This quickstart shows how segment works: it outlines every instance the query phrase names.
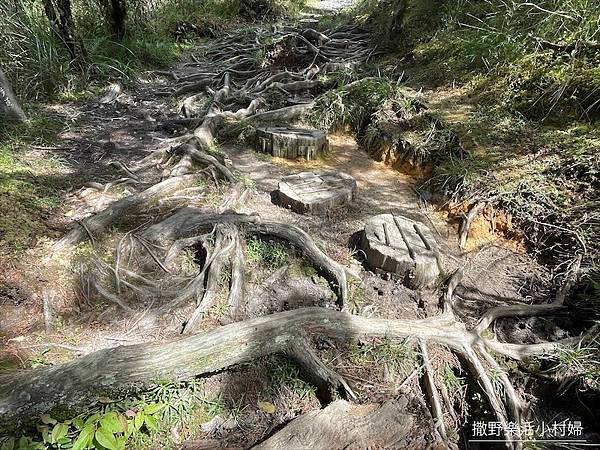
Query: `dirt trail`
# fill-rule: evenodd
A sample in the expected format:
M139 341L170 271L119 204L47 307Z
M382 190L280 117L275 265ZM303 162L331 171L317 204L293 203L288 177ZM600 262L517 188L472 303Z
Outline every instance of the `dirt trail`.
M430 225L442 250L446 275L461 267L466 274L455 292L456 319L451 313L443 320L452 320L447 329L464 331L464 347L485 338L469 329L490 307L507 304L529 304L545 297L538 285L546 273L527 255L514 251L500 239L470 253L458 250L455 225L447 223L443 215L424 203L415 192L415 180L371 159L348 134L330 135L330 153L314 162L275 159L255 152L249 146L236 143L221 146L235 174L242 173L253 187L250 199L222 206L240 183L212 147L214 130L233 114L253 112L250 106L260 104L255 97L248 106L248 97L263 95L263 90L242 92L238 100L223 108L225 98L230 94L228 69L219 75L221 59L213 57L214 73L205 75L214 95L195 135L174 124L175 111L165 111L168 102L146 93L179 86L177 81L144 84L98 111L96 102L78 106L92 127L62 137L74 149L71 158L86 174L68 198L66 208L71 209L72 241L66 240L69 250L88 251L89 262L65 266L60 278L46 280L27 301L10 310L10 316L22 324L2 323L3 331L16 355L35 346L70 341L74 348L59 347L81 355L119 344L173 339L192 324L191 333L215 329L232 318L227 315L235 277L233 260L248 251L246 241L259 232L285 242L289 248L301 249L309 265L321 268L327 283L315 274L301 275L303 285L271 268L261 271L266 277L256 277L257 266L241 267L241 278L248 277L248 303L243 320L302 306L322 306L334 310L335 297L341 297L347 284L347 268L358 274L365 288L357 312L370 318L405 319L411 336L411 319L431 318L434 330L440 313L440 290L411 291L392 276L379 276L363 268L348 244L370 216L389 212L405 215ZM352 205L321 215L300 215L272 204L271 196L282 176L308 170L344 171L358 181L358 195ZM254 407L268 383L259 366L239 368L255 382L248 402L247 427L256 429L238 438L253 443L295 416L294 402L303 402L304 411L316 408L314 393L310 400L294 398L282 400L279 392L268 393L281 412L273 416L260 415ZM361 401L383 401L397 394L395 381L377 367L358 376L355 367L331 345L323 345L323 357L344 376L353 377ZM44 327L40 301L47 288L61 294L61 302L54 305L62 324L49 334L32 333ZM94 166L108 158L132 168L133 187L114 189L105 185L124 173ZM238 374L212 376L206 385L230 397L241 389ZM536 342L540 335L535 329L505 327L496 331L501 338L524 343ZM484 387L502 421L507 411L491 386ZM92 196L85 196L83 183L93 178L103 183ZM253 43L247 43L238 56L255 64ZM144 194L169 182L178 183L176 191L166 187L158 196ZM272 82L272 73L254 69L246 72L258 73L260 83ZM299 73L286 86L289 90L301 83L312 84ZM441 367L448 356L432 350L434 366ZM111 209L125 204L122 210L123 222L113 221ZM224 46L213 53L228 58L231 42L218 43ZM474 375L486 381L485 369L479 362ZM271 293L274 300L257 308L255 303ZM232 208L236 213L259 214L260 221L230 213ZM561 336L556 328L545 331L549 340ZM452 334L450 341L460 353L459 339ZM59 352L51 363L71 358ZM181 67L175 73L190 74L189 66ZM212 222L198 224L207 216L217 216ZM92 149L91 157L83 150L89 141ZM284 79L293 75L287 71L276 74ZM111 118L125 126L105 124ZM467 358L478 362L476 353L469 353ZM419 389L417 380L405 389ZM90 237L95 237L96 248L89 245ZM201 367L203 375L215 371ZM35 257L50 250L45 246ZM295 298L292 305L285 298ZM176 264L168 263L172 255Z
M433 226L448 271L465 264L467 259L456 245L456 224L450 224L429 205L424 204L415 192L416 180L370 158L349 135L335 134L330 136L330 153L317 161L290 161L259 154L245 145L224 145L222 149L232 161L234 167L256 184L256 191L249 202L240 205L239 212L260 214L262 218L296 225L310 234L330 257L360 273L367 287L364 306L371 306L376 317L413 318L433 314L437 307L437 298L407 289L392 279L384 279L364 270L349 249L349 239L362 229L365 220L372 215L391 212L405 215ZM99 100L54 106L53 110L56 114L77 116L79 125L61 135L57 147L63 149L60 156L73 168L69 171L74 187L52 219L64 233L79 220L94 214L129 193L127 186L124 192L108 192L82 197L87 181L107 183L119 176L115 169L104 164L109 161L118 161L129 167L153 152L172 146L170 139L184 132L184 127L171 123L178 115L170 105L167 97L158 97L155 93L178 84L164 79L147 79L126 91L110 104L101 104ZM54 305L57 312L69 309L73 303L89 302L88 294L76 287L74 295L70 281L38 264L50 251L47 244L37 248L9 273L11 286L17 293L3 301L1 328L6 342L43 328L41 301L45 289L52 289L60 294ZM169 322L154 323L151 328L141 328L135 318L114 316L114 307L98 312L84 308L77 317L65 317L66 326L47 336L35 335L28 339L29 346L9 342L10 351L22 352L21 359L30 358L32 346L50 342L73 341L83 354L107 347L162 338L172 332L186 317L179 312L169 318ZM526 256L504 248L500 239L469 261L470 270L463 283L467 306L479 309L501 298L513 302L524 302L532 293L522 289L523 279L536 278L540 269ZM309 170L345 171L358 181L358 193L352 205L322 215L300 215L274 205L271 196L282 176ZM48 361L59 361L74 355L68 350L54 349L47 357ZM186 61L173 71L180 77L194 73ZM263 313L282 309L280 305L265 309ZM493 282L486 277L492 269L496 275ZM147 186L158 180L152 178L141 181ZM35 264L35 273L24 269L29 264ZM90 329L78 327L82 323L94 324ZM145 302L138 306L142 310L150 304ZM78 326L77 332L70 328L70 323Z
M234 163L243 172L255 181L261 190L270 191L277 189L277 184L281 176L302 171L320 170L325 171L339 171L347 173L356 179L359 190L353 210L364 212L364 217L382 212L390 212L423 217L423 211L419 204L419 199L413 188L418 183L408 175L399 173L382 163L374 161L362 150L351 136L340 134L329 135L330 151L323 159L316 161L297 160L293 161L277 158L269 158L238 148L225 148ZM436 225L445 224L438 217Z

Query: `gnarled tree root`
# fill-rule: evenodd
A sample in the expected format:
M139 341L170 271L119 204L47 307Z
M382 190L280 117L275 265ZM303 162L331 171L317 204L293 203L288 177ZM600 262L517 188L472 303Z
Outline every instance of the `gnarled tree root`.
M204 374L209 374L263 356L278 353L297 354L300 341L316 336L347 342L360 337L399 338L416 337L447 346L470 361L482 376L485 371L472 349L478 337L452 320L442 317L418 320L369 319L323 308L304 308L274 314L228 325L203 333L170 342L140 344L100 350L65 364L0 376L0 424L17 423L20 419L51 411L54 407L81 408L98 400L99 396L118 396L142 390L154 385L157 380L183 381ZM332 384L331 389L337 390L341 382L311 356L302 356L304 366L314 372L313 379ZM489 383L484 376L484 387L494 407L502 413L502 420L506 421L503 408Z

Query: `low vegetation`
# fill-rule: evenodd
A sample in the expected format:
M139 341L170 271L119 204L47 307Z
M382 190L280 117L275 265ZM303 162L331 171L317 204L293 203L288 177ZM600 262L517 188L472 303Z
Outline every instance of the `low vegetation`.
M60 203L60 195L70 184L69 173L64 162L58 157L45 150L53 141L57 133L64 130L67 125L59 119L32 108L29 112L29 120L21 124L0 124L0 212L0 249L6 252L16 252L32 246L40 236L46 236L52 233L47 222L51 210Z
M600 235L599 197L600 131L598 127L600 80L600 46L597 41L600 22L600 6L595 2L580 0L561 2L550 0L532 3L489 1L449 0L442 2L397 2L365 0L346 13L346 17L356 17L381 36L386 48L377 64L358 73L345 73L344 78L350 81L318 99L309 119L315 124L328 129L348 128L357 135L361 143L375 158L422 178L422 192L442 193L445 198L437 199L458 216L480 201L492 205L483 212L490 231L526 241L531 249L561 272L581 253L587 283L597 276ZM381 18L390 12L401 21L402 27Z
M175 448L188 439L217 437L220 426L246 445L256 444L296 417L342 395L366 403L393 403L401 395L414 395L433 418L441 445L456 446L469 414L506 424L530 418L524 405L541 379L564 392L599 392L598 295L600 131L598 121L598 6L590 0L544 0L535 4L466 0L426 1L366 0L345 14L382 34L381 47L371 48L373 36L356 28L322 30L267 27L224 33L209 46L191 79L170 73L175 98L185 89L206 95L201 114L165 120L159 126L187 123L194 131L171 139L172 128L156 139L161 145L129 149L128 166L114 160L133 190L100 178L89 189L109 198L105 204L89 211L51 248L56 260L39 262L49 276L12 316L26 312L36 317L21 328L14 327L15 358L32 371L1 374L2 416L12 437L0 437L0 450L60 448L86 449ZM556 289L543 288L540 304L529 304L527 294L489 299L472 287L472 253L455 251L436 287L411 292L392 274L366 273L345 255L346 243L334 255L322 232L336 216L299 221L283 211L273 214L266 189L238 175L245 167L221 145L222 128L247 131L253 118L268 113L290 120L289 112L310 110L305 121L328 131L350 131L373 158L416 176L421 200L436 202L467 223L468 211L477 211L490 230L527 244L541 262L549 263ZM70 127L66 118L33 108L30 102L73 100L115 78L127 82L144 70L170 63L202 38L215 36L233 25L278 17L298 6L259 0L173 0L158 5L133 2L120 22L98 3L73 2L74 38L62 42L47 22L48 7L17 1L0 21L8 31L0 57L18 92L29 102L27 122L0 128L0 222L0 246L17 254L50 227L46 212L60 209L67 187L83 185L80 175L53 154L55 137ZM502 342L499 321L556 314L566 307L583 318L555 335L533 330L517 343ZM283 274L319 285L322 277L337 296L337 305L316 306L317 294L293 291L290 298L305 296L313 307L291 308L277 285ZM249 293L268 279L267 293L283 300L256 313L243 310ZM358 211L355 204L338 216L354 229L372 211ZM49 358L51 344L82 357L67 364ZM62 345L62 326L70 326L81 340ZM536 379L523 384L520 370L531 372ZM462 306L481 302L475 314ZM33 356L21 359L18 352L28 348ZM516 274L511 282L530 281ZM347 63L350 69L327 71Z
M60 413L42 414L32 426L32 431L25 436L0 437L0 449L5 450L77 449L100 448L108 450L133 449L142 449L159 445L163 448L177 448L173 436L164 434L161 430L175 427L187 433L175 439L180 439L194 436L199 425L226 413L226 406L219 398L213 399L204 392L201 381L193 381L185 384L157 383L156 387L140 396L118 401L103 396L99 403L78 416L65 420Z

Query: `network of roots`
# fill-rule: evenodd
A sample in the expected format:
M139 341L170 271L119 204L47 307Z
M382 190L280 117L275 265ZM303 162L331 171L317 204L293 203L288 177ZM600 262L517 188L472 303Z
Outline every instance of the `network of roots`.
M366 31L355 26L320 33L310 28L273 27L238 31L206 45L180 72L170 74L173 86L161 94L180 98L181 116L176 123L186 125L188 131L163 143L159 149L129 167L120 161L112 163L121 176L107 185L90 184L80 194L97 202L126 189L128 193L97 213L81 220L54 248L58 251L74 249L82 288L93 299L112 303L126 312L145 311L137 320L140 326L163 317L176 317L175 321L165 321L183 333L197 332L218 302L227 312L220 317L221 324L244 319L245 250L248 239L274 240L304 258L326 277L337 294L339 308L346 311L348 304L348 283L360 284L360 278L321 251L305 231L292 225L270 221L255 214L241 214L235 211L252 196L252 188L220 150L218 144L219 133L234 126L239 130L264 123L288 122L300 118L313 107L315 98L333 88L321 75L346 67L355 67L367 62L375 50ZM433 376L427 350L428 343L437 344L459 356L486 394L489 404L500 422L519 421L526 406L492 354L516 360L543 353L556 347L556 343L532 345L505 344L489 336L488 329L498 318L552 313L562 307L565 295L572 283L571 276L551 304L496 307L486 312L474 329L469 330L457 317L453 293L462 276L460 269L446 282L439 315L422 321L401 321L388 327L391 337L410 337L422 356L431 408L440 438L449 443L442 415L448 406L447 392L439 392ZM384 325L364 319L351 330L356 335L380 335ZM329 373L331 386L352 396L352 392L343 380ZM324 369L312 359L308 365L318 372ZM577 272L577 261L571 269L573 277Z

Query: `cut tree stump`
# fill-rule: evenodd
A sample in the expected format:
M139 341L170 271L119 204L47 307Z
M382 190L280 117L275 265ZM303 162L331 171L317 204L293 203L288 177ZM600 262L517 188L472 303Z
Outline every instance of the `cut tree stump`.
M399 215L384 214L373 217L367 221L359 243L364 252L367 264L374 269L378 269L404 277L404 284L413 289L431 286L436 280L441 272L440 268L441 264L437 244L429 228L422 223L407 218Z
M353 200L357 187L355 179L349 175L341 172L304 172L284 177L279 183L279 188L276 194L275 201L279 206L289 208L298 213L322 213L336 207L347 205Z
M325 133L321 130L280 127L268 127L256 129L256 149L261 152L270 154L273 156L291 159L302 157L308 160L313 160L317 158L320 153L328 150L328 141Z

